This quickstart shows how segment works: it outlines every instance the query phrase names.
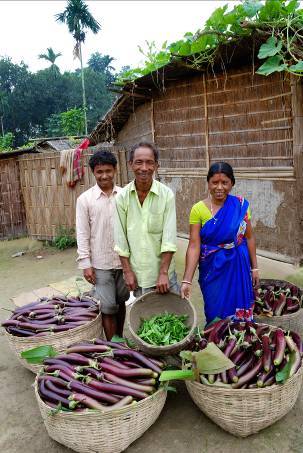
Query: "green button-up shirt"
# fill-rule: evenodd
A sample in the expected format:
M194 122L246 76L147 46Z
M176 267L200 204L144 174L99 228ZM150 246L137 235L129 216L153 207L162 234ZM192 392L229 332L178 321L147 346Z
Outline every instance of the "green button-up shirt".
M131 266L136 275L139 287L146 288L155 286L159 274L162 252L174 252L177 250L176 231L176 218L175 199L172 190L158 181L154 180L147 196L144 201L142 207L139 201L134 181L130 182L115 198L117 208L114 225L115 236L115 250L120 256L129 257ZM175 268L174 261L172 260L169 271L169 276L173 273Z

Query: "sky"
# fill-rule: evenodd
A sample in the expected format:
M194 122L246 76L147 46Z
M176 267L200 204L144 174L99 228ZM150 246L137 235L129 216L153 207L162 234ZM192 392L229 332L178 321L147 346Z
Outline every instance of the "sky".
M159 47L165 41L172 42L183 37L185 33L189 31L194 32L203 27L205 21L214 9L227 3L233 5L240 2L232 1L173 1L127 1L105 1L94 0L86 1L92 14L101 24L101 30L96 36L91 32L87 33L83 54L84 64L92 53L97 51L103 54L107 54L115 58L113 66L118 70L127 65L135 67L142 62L143 58L138 49L138 44L145 48L145 41L155 41ZM62 56L56 61L61 71L74 70L80 66L78 60L74 60L72 54L74 42L65 24L55 22L54 14L64 11L67 1L55 0L38 0L34 1L0 0L0 57L6 56L11 57L14 63L20 63L22 59L33 72L46 68L49 64L45 61L38 58L39 54L46 53L46 49L51 46L56 53L62 52Z

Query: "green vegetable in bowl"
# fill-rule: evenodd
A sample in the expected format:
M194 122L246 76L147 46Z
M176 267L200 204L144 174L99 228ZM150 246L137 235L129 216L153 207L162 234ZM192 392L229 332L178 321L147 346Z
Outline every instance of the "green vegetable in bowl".
M162 346L172 345L181 341L186 337L189 332L189 329L186 322L188 315L177 315L165 312L165 313L154 316L147 320L143 320L137 333L140 338L151 345Z

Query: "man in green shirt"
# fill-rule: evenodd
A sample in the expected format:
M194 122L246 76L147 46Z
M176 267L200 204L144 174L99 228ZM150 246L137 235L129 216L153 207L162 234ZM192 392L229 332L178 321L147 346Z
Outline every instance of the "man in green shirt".
M115 240L115 250L119 255L123 270L125 282L128 289L134 292L136 296L142 295L152 289L156 289L160 293L165 293L170 290L179 291L175 270L173 256L177 249L176 242L176 222L175 199L172 190L153 178L158 168L158 151L153 144L146 142L141 142L130 149L129 164L136 178L126 186L122 190L116 197Z

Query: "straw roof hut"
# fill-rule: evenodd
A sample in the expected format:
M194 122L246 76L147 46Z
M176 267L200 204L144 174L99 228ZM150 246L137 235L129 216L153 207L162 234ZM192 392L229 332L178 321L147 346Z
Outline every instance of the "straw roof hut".
M196 69L186 64L186 59L180 59L123 87L116 102L92 132L90 138L92 145L108 140L127 150L130 145L142 140L154 141L160 149L160 164L159 175L162 181L173 189L176 195L178 228L180 236L188 234L188 219L190 206L207 195L206 176L211 163L221 160L231 163L235 171L236 181L234 193L243 195L250 201L252 210L252 221L255 228L259 252L263 255L291 262L303 261L303 107L302 84L299 77L288 77L283 73L276 73L267 77L255 74L254 47L256 42L249 38L243 38L235 45L222 46L220 56L212 67L206 65Z

